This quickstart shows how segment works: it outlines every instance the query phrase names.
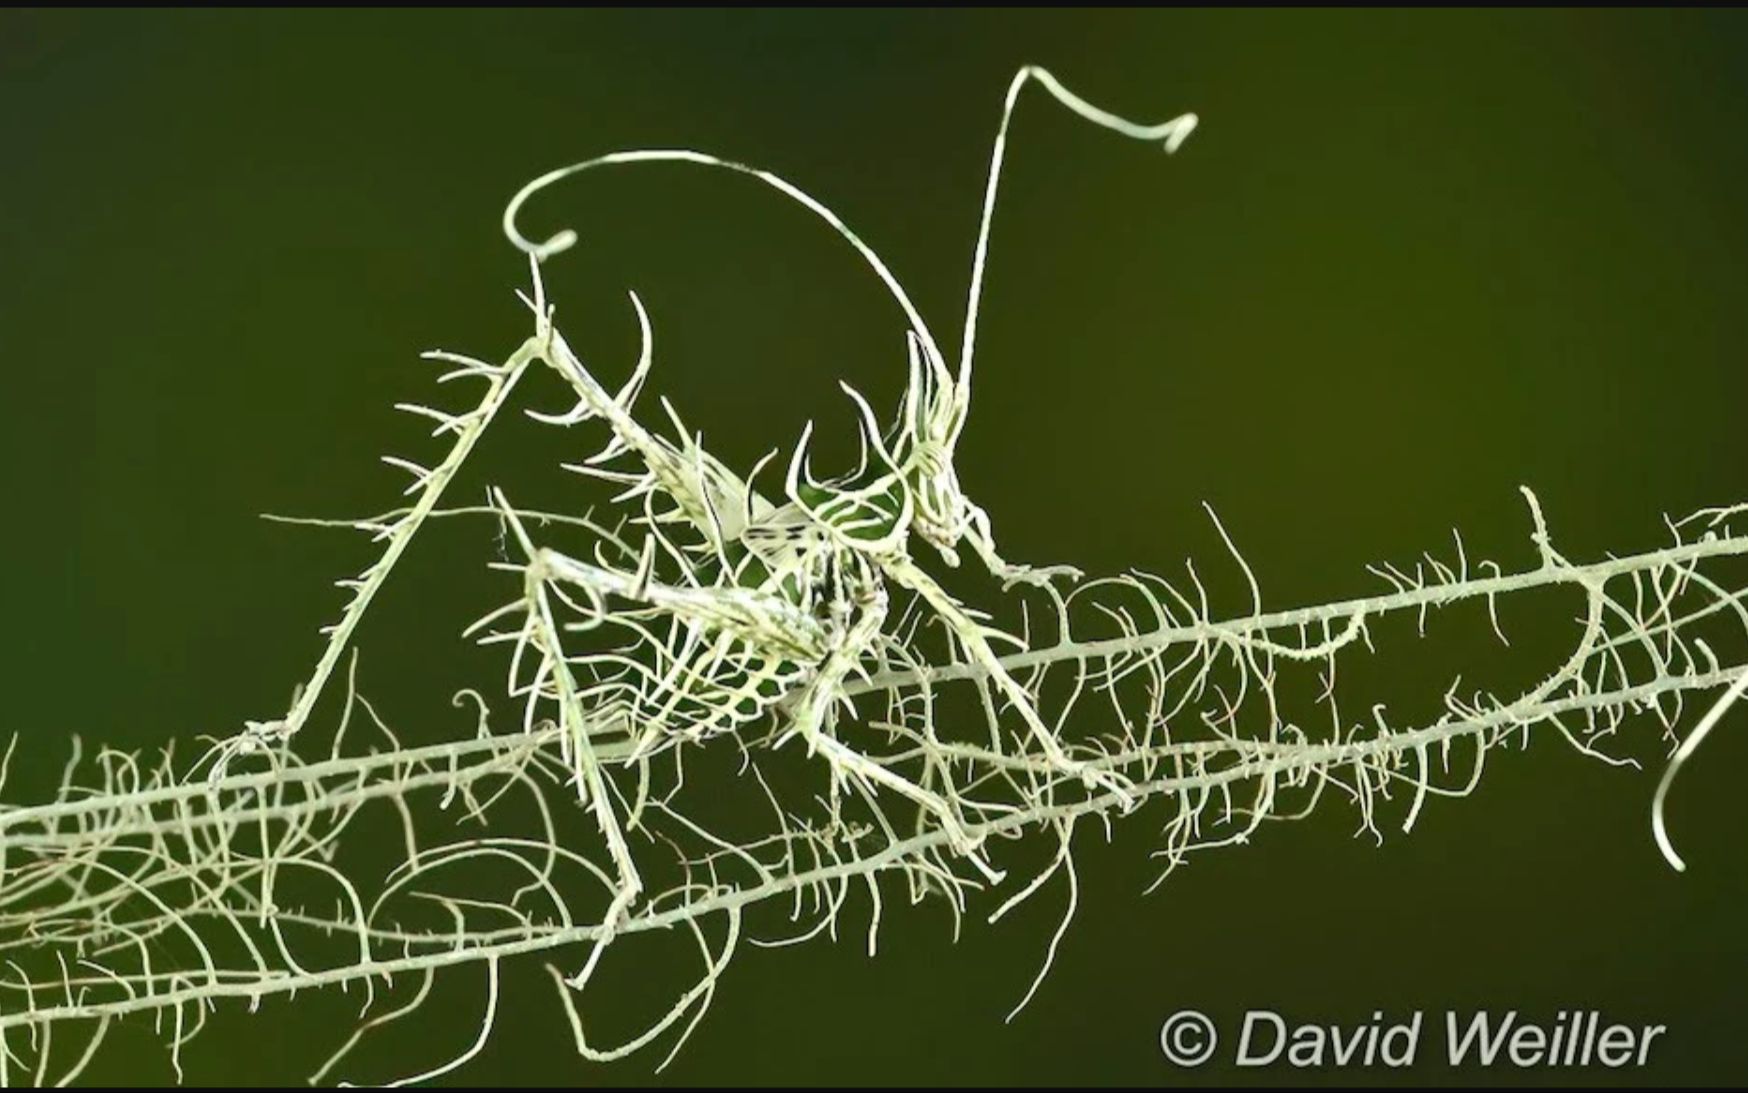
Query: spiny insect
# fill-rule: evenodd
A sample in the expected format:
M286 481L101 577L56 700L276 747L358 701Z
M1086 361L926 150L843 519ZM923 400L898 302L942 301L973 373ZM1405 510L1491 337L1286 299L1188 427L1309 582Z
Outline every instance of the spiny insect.
M449 1061L409 1080L439 1078L479 1056L499 1014L501 963L590 946L580 973L551 972L582 1057L620 1059L676 1027L680 1050L741 943L791 944L843 926L854 888L866 884L870 956L892 891L941 899L957 933L971 896L1000 880L982 843L1043 837L1056 849L1029 883L1010 884L990 923L1064 878L1064 913L1021 1007L1043 981L1078 905L1075 832L1148 799L1164 805L1158 882L1195 852L1248 842L1266 821L1304 817L1324 799L1346 799L1370 836L1398 799L1406 832L1429 799L1471 794L1492 749L1555 732L1583 754L1626 765L1603 745L1632 716L1653 715L1677 749L1652 802L1656 843L1679 870L1662 815L1672 777L1748 688L1748 667L1710 646L1748 626L1742 582L1708 569L1748 557L1740 504L1669 522L1670 546L1578 565L1554 550L1538 499L1526 488L1540 564L1514 573L1469 557L1455 532L1456 558L1373 567L1388 593L1268 612L1256 577L1217 518L1213 524L1251 591L1244 613L1221 618L1190 561L1185 586L1142 572L1086 581L1066 568L1013 566L997 553L987 515L964 495L953 465L967 410L975 314L1008 118L1020 87L1035 78L1083 117L1176 147L1190 120L1136 128L1076 100L1039 70L1023 70L1010 89L991 170L957 375L882 263L819 204L777 177L694 153L622 153L612 163L667 158L750 173L814 210L861 252L907 313L908 386L889 430L849 387L863 451L856 470L820 481L808 465L809 425L769 499L754 486L772 453L742 479L710 454L664 399L673 434L658 436L631 413L653 367L649 316L633 294L643 346L629 380L610 391L556 331L540 267L574 235L531 245L505 220L531 262L534 333L502 364L432 352L487 391L466 413L402 404L455 441L433 468L388 458L414 476L409 507L362 519L309 522L359 528L387 546L349 587L354 595L288 713L214 747L209 784L185 783L168 747L157 762L105 748L81 768L78 746L52 802L0 809L0 940L11 972L0 985L0 1086L17 1072L44 1086L65 1027L90 1031L62 1085L79 1076L116 1018L151 1014L181 1076L180 1051L219 1003L359 988L360 1025L311 1080L320 1081L372 1029L421 1011L439 974L481 969L486 992L478 1039ZM510 647L510 690L527 701L523 733L500 731L477 690L457 694L479 707L472 737L406 747L348 681L328 757L290 746L378 589L427 517L490 513L520 592L469 631ZM1379 702L1357 721L1335 689L1338 657L1374 654L1373 633L1464 604L1484 609L1502 643L1496 599L1550 588L1580 592L1586 605L1572 643L1549 672L1508 693L1449 688L1435 718L1401 721ZM551 366L577 398L567 411L530 416L561 427L606 425L604 447L572 468L621 485L619 523L516 507L497 489L484 507L437 509L441 495L530 365ZM699 976L643 1033L608 1048L578 1014L578 994L610 940L643 934L697 943ZM941 589L911 552L921 541L954 566L967 548L1000 580L1034 583L1057 613L999 660L990 645L1011 638ZM341 846L381 836L362 809L397 820L404 843L387 875L368 880ZM751 752L800 739L813 753L798 792L776 792ZM688 778L692 742L740 747L738 776ZM551 521L586 530L593 550L574 557L537 542L529 528ZM574 787L606 850L550 807ZM355 703L393 745L386 751L345 739ZM1729 688L1685 737L1677 733L1686 698ZM788 903L781 936L752 936L751 912ZM1089 699L1110 703L1117 727L1101 735L1081 721ZM413 998L371 1015L400 979L422 977ZM947 704L946 683L985 707L964 722ZM736 815L732 794L769 804L768 822ZM253 751L270 769L223 774L227 761ZM496 802L527 791L535 811L506 817ZM914 640L921 624L938 625L949 647Z
M953 458L967 419L977 322L990 230L1013 111L1023 86L1034 80L1078 116L1110 130L1175 151L1197 125L1193 113L1148 126L1106 112L1069 91L1046 70L1028 65L1010 83L992 153L975 250L956 375L925 321L885 262L824 204L772 172L692 150L614 152L553 171L525 185L505 208L503 231L530 259L536 333L501 366L442 352L429 355L461 366L443 379L477 375L489 388L478 408L460 415L404 404L458 438L448 457L432 470L391 458L414 476L415 506L377 532L389 545L380 561L347 585L355 593L311 679L299 689L287 717L258 723L213 752L213 779L231 757L288 741L302 725L375 591L528 365L541 360L566 380L578 402L564 414L528 414L564 428L598 418L611 430L605 447L572 469L625 486L615 502L640 504L641 547L617 540L590 563L535 544L501 490L491 497L523 553L521 595L468 628L487 642L512 642L511 691L526 698L530 726L542 701L555 703L577 789L591 805L620 879L607 923L619 922L643 888L591 739L622 731L635 741L628 763L684 741L725 733L776 713L782 726L774 747L796 737L831 766L834 796L843 783L899 793L936 818L957 849L993 880L1000 876L978 856L951 791L935 792L869 759L837 738L836 711L851 704L844 687L900 639L886 631L894 587L925 605L1023 720L1052 770L1121 795L1124 779L1070 756L1027 692L1000 663L992 642L1024 644L951 596L911 555L913 533L954 567L966 546L1005 584L1079 578L1074 568L1012 565L998 554L989 518L960 486ZM749 175L804 206L855 248L907 318L908 386L894 427L884 436L866 399L845 384L859 415L863 457L855 472L820 482L808 466L809 422L789 463L780 504L763 497L752 484L774 451L743 480L707 452L663 399L680 441L668 441L640 425L630 412L652 362L649 317L637 295L630 295L643 339L639 363L617 393L600 384L557 330L543 288L540 265L577 242L570 230L534 244L516 226L526 200L555 182L594 168L652 162L688 163ZM565 633L610 624L628 637L624 644L579 655L565 650ZM499 633L490 625L516 614L522 625ZM531 681L519 682L523 664L534 661ZM587 979L600 945L575 983ZM607 610L608 597L633 606Z

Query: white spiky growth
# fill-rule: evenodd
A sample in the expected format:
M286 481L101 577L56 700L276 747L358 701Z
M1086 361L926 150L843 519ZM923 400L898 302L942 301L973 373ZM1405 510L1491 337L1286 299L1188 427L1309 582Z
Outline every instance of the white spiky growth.
M190 768L112 751L73 755L54 800L0 813L0 1081L73 1081L120 1017L150 1015L176 1064L214 1005L356 987L364 1001L359 1030L311 1070L325 1081L366 1032L419 1011L439 974L477 973L486 986L479 1037L412 1081L440 1076L467 1062L488 1042L506 963L544 953L581 1055L613 1060L672 1034L668 1059L702 1016L742 941L788 945L836 930L852 898L869 900L872 952L891 897L943 899L956 923L991 889L993 922L1062 877L1066 911L1020 1007L1035 994L1077 905L1074 833L1144 807L1161 811L1160 879L1193 852L1245 842L1266 819L1296 818L1331 796L1353 804L1361 831L1379 837L1386 817L1410 830L1428 798L1471 793L1496 745L1553 731L1585 755L1628 763L1608 748L1633 713L1654 715L1675 755L1653 801L1656 843L1679 869L1662 817L1670 779L1748 686L1748 587L1721 571L1748 552L1744 505L1670 522L1667 546L1586 564L1563 558L1529 489L1534 564L1515 573L1469 557L1459 536L1450 556L1373 569L1388 586L1374 596L1295 609L1266 609L1258 581L1217 519L1214 524L1251 593L1242 611L1218 610L1192 564L1178 580L1141 573L1084 581L1069 567L1024 568L1000 558L986 514L961 490L952 457L967 416L978 305L1011 112L1029 80L1090 123L1176 151L1196 117L1142 126L1090 105L1041 69L1023 68L1010 85L992 157L956 371L887 265L822 203L770 172L688 150L616 153L552 172L523 188L504 213L505 232L531 259L533 332L501 365L434 353L487 391L462 413L403 403L452 439L432 465L390 458L413 476L411 506L366 519L313 522L357 529L380 546L288 713L214 745ZM624 383L605 385L561 336L539 266L577 241L568 230L534 244L516 226L522 205L549 184L595 167L663 162L720 168L758 179L819 217L866 261L905 317L909 387L891 427L850 388L864 452L855 471L820 481L810 471L806 430L769 497L714 457L664 398L669 435L642 424L635 410L654 369L653 322L633 294L643 350ZM507 692L520 711L504 723L474 690L455 696L478 713L469 737L407 747L356 691L356 655L332 746L314 755L306 728L374 596L427 521L465 516L499 521L511 546L505 602L467 632L506 650ZM1376 705L1355 717L1337 665L1439 615L1481 610L1503 642L1497 601L1560 587L1583 600L1569 647L1532 686L1499 695L1449 686L1437 716L1407 721ZM553 368L576 400L560 413L527 413L597 449L570 469L618 486L612 518L521 508L500 488L483 505L440 508L442 494L532 364ZM590 1038L579 1006L599 964L626 945L678 938L698 949L699 976L647 1030L616 1046ZM1004 632L936 580L917 543L950 565L967 545L1023 607L1021 632ZM400 833L400 863L380 875L347 863L354 832L381 818ZM1055 849L1041 873L1011 883L1000 865L1004 842L1029 836ZM580 558L541 543L535 532L558 521L589 534L594 550ZM1723 689L1692 731L1680 734L1687 699ZM743 820L728 830L715 817L725 803Z

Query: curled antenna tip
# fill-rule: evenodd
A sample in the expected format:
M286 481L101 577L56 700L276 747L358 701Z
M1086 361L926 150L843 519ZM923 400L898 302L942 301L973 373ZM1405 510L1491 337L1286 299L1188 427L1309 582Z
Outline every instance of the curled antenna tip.
M1166 138L1164 144L1164 148L1167 154L1175 153L1194 131L1199 123L1199 117L1194 113L1186 113L1178 118L1173 124L1174 128Z
M536 261L543 261L572 247L578 240L578 236L574 231L567 229L556 234L543 243L533 247L529 252Z

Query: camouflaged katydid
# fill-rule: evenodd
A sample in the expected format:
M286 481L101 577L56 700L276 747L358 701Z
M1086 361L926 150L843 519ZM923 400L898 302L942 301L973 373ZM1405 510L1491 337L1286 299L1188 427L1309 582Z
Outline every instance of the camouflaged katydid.
M731 171L755 178L810 210L857 250L909 320L909 384L890 448L883 444L866 401L846 386L863 417L864 469L870 446L880 454L884 472L867 486L851 488L855 475L823 484L801 475L811 423L791 463L784 506L775 507L697 450L693 481L667 446L634 434L597 383L583 379L573 356L561 348L556 366L579 386L578 413L607 417L622 448L646 457L647 477L634 477L631 492L671 491L680 514L703 534L725 568L753 558L764 563L763 587L800 604L814 601L824 573L853 574L839 591L824 596L838 616L837 630L863 636L840 650L806 685L810 697L799 705L795 729L816 745L831 693L871 649L888 601L883 584L892 580L923 598L1022 716L1051 762L1092 782L1110 780L1069 759L1021 686L1001 667L988 640L1001 634L984 626L915 563L907 546L912 530L955 566L960 544L970 545L995 576L1008 583L1079 576L1071 567L1034 568L1009 564L996 551L988 515L966 497L958 481L953 455L968 413L972 361L990 229L1013 109L1027 80L1035 80L1080 117L1133 138L1162 142L1168 152L1176 150L1197 124L1192 113L1155 125L1140 125L1102 110L1067 90L1047 70L1030 66L1020 69L1009 86L992 155L975 251L957 377L950 372L929 327L885 262L824 204L772 172L691 150L642 150L609 154L549 172L525 186L505 208L504 230L513 243L539 262L574 245L576 233L566 230L536 244L518 230L516 217L530 196L560 180L598 167L657 162L686 163ZM748 549L738 560L728 556L737 544Z

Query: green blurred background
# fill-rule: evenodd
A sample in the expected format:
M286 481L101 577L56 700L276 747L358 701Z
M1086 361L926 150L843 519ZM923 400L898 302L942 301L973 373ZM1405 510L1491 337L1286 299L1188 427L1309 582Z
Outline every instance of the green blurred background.
M1538 489L1559 545L1575 559L1660 545L1663 516L1746 499L1748 13L1736 12L984 12L8 12L0 16L0 259L5 719L25 740L10 799L34 798L59 770L71 734L128 748L219 732L280 709L340 603L327 584L367 558L347 535L268 524L259 511L351 516L388 507L403 481L375 457L431 450L391 403L430 395L426 347L499 358L523 337L525 268L498 232L503 201L538 171L620 147L698 147L773 168L826 200L889 260L946 342L957 328L990 141L1012 71L1035 61L1099 104L1144 119L1197 110L1204 124L1176 158L1088 129L1032 90L1019 115L995 237L963 476L1013 557L1110 571L1221 565L1200 501L1216 506L1279 607L1375 591L1363 565L1464 542L1511 568L1533 563L1518 483ZM657 1077L658 1051L609 1067L581 1063L539 968L513 966L495 1039L457 1079L502 1083L1090 1083L1400 1080L1390 1071L1175 1071L1156 1046L1161 1019L1188 1006L1230 1023L1248 1007L1324 1022L1478 1006L1542 1016L1575 1007L1671 1026L1645 1072L1416 1071L1418 1081L1738 1083L1748 1078L1748 873L1742 867L1744 720L1738 713L1683 780L1670 814L1691 872L1671 873L1648 836L1653 775L1585 761L1551 737L1495 757L1474 799L1430 804L1414 834L1374 847L1340 806L1240 851L1207 855L1145 899L1152 820L1081 842L1082 912L1030 1009L1006 1025L1053 928L1061 891L955 945L940 911L892 909L877 959L859 938L743 954L691 1044ZM658 389L741 468L817 416L826 435L849 435L839 377L888 407L901 391L902 326L842 245L760 187L683 168L569 183L530 208L535 230L575 225L584 243L554 266L552 290L573 341L611 376L629 365L635 335L623 290L637 288L656 323ZM477 580L486 542L457 528L422 539L363 638L362 685L408 739L435 740L472 731L450 692L498 683L499 663L453 636L489 602ZM184 1056L191 1081L299 1082L349 1030L357 997L271 1002L254 1018L228 1011ZM479 995L472 977L351 1069L366 1081L429 1066L473 1038ZM159 1084L173 1076L147 1025L131 1023L88 1079ZM1453 674L1493 655L1480 646L1403 673L1401 693L1435 703ZM538 477L554 453L508 442L480 456L506 485Z

